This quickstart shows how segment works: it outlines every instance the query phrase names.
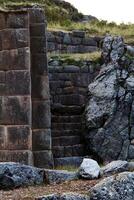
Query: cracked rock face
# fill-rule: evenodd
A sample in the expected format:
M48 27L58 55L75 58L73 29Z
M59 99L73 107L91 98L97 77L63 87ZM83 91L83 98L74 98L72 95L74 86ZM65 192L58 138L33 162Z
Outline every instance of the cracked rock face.
M120 159L120 160L133 159L134 157L134 59L130 59L126 53L125 46L122 37L114 37L108 36L104 39L102 55L104 62L104 64L99 74L94 81L94 82L89 85L89 98L88 103L86 107L86 123L88 131L85 136L89 153L94 155L103 161L110 161Z

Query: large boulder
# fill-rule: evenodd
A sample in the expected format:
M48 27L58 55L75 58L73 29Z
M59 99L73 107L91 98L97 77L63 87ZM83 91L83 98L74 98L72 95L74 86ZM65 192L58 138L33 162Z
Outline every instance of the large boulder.
M102 162L107 161L109 162L115 160L123 160L130 159L134 158L134 147L133 143L134 135L134 79L134 59L126 54L126 47L121 37L115 37L107 36L104 40L103 45L102 56L104 63L101 69L99 74L92 83L88 86L89 93L89 97L88 102L86 108L86 124L87 130L85 136L85 140L87 144L88 154L91 154Z
M92 159L86 158L85 158L80 166L79 171L79 176L85 179L95 179L99 177L100 173L100 167L96 161Z
M134 173L132 172L124 172L117 175L109 177L103 180L91 189L90 194L90 200L133 200L134 198Z
M17 163L9 162L10 163L6 162L8 163L0 163L0 189L11 189L24 186L34 185L38 185L43 183L44 179L44 171L40 169L34 167L21 164Z

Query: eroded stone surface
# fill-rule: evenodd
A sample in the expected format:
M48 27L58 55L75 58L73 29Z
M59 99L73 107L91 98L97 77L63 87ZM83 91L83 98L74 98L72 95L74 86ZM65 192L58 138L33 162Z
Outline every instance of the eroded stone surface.
M89 85L89 98L88 103L86 109L86 122L88 129L86 136L86 140L89 151L91 153L102 161L110 161L119 159L124 160L128 159L133 157L131 153L133 148L130 145L131 141L131 137L134 125L133 121L134 111L134 93L133 82L134 76L133 72L134 68L134 59L129 59L126 55L125 45L121 37L114 37L108 36L104 39L102 55L104 62L104 64L99 74L94 81L94 82Z

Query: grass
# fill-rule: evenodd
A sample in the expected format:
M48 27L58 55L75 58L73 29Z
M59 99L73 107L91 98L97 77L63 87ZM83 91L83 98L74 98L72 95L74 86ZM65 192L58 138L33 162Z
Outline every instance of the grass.
M72 172L76 172L78 169L78 167L71 165L67 165L63 166L59 166L55 167L55 170L66 170Z
M102 21L94 20L88 23L76 23L74 22L61 24L59 23L49 23L48 25L48 29L51 30L60 30L71 31L77 29L77 30L81 30L86 31L86 34L90 36L104 36L107 34L116 35L120 35L124 37L126 43L130 44L134 44L134 24L123 24L117 25L117 24L113 22L114 23L109 23L106 21Z
M63 65L73 65L82 66L83 62L86 61L91 61L97 64L98 63L100 63L101 59L101 52L99 51L95 51L97 52L89 53L85 53L81 54L77 53L73 54L60 54L48 53L48 59L50 60L51 58L57 60L59 60L62 66Z

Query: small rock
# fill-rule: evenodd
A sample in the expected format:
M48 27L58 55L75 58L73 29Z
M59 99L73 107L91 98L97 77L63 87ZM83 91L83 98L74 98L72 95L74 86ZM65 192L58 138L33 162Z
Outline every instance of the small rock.
M83 160L83 161L79 169L79 173L80 177L87 179L95 179L99 177L100 173L100 167L96 161L91 159L86 158L84 159Z
M121 172L127 171L128 169L128 162L126 161L116 160L118 161L113 161L108 164L101 169L101 171L102 171L104 175L110 175L115 174Z

